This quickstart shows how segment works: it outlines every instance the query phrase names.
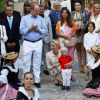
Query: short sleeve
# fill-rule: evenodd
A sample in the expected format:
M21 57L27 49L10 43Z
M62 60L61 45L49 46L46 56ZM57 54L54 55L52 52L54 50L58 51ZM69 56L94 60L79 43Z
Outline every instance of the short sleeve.
M61 58L59 56L58 60L59 64L61 62Z
M73 20L72 23L72 27L75 32L77 30L77 26L75 22Z
M69 57L69 62L73 61L73 58L71 56L67 56Z
M56 25L56 31L60 30L60 27L59 20Z

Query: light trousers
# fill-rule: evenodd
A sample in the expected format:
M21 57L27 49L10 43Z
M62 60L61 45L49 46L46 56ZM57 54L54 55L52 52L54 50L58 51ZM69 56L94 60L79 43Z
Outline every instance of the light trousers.
M42 55L42 59L44 63L44 68L48 69L47 68L46 59L46 53L50 51L50 44L43 41L43 48Z
M70 81L72 73L72 69L62 69L62 76L63 82L63 86L70 86Z
M24 40L23 45L23 52L24 56L23 63L23 68L24 74L26 72L30 72L30 68L32 64L33 69L32 67L33 71L33 72L35 79L35 83L39 83L40 81L40 68L41 64L42 50L42 44L43 46L42 40L40 40L36 42L32 43L33 42L29 42Z

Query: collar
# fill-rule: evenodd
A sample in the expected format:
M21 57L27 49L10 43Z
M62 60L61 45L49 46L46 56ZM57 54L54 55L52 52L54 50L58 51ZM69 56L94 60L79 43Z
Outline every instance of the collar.
M18 71L18 69L14 68L16 69L12 68L13 67L6 64L6 67L9 68L10 71L13 72L17 73Z
M36 19L39 15L36 16L32 16L32 14L30 14L31 17Z
M9 17L11 18L13 21L13 16ZM9 20L9 18L7 15L7 20Z
M29 98L28 93L26 91L24 87L19 87L19 90L18 91L23 93L23 94ZM35 92L35 89L32 90Z
M26 91L24 87L19 87L19 90L18 91L22 92L24 95L28 97L28 93Z
M91 33L91 35L95 33L94 31L92 32L88 32L90 35Z

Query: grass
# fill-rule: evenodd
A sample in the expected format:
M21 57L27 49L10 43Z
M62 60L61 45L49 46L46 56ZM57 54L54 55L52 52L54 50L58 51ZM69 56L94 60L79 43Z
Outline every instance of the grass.
M5 6L6 0L0 0L0 12L4 10Z

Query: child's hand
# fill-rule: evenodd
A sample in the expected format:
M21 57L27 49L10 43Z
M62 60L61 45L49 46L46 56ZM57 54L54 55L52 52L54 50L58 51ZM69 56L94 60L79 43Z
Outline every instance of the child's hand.
M87 50L88 53L91 54L92 54L92 51L91 50Z
M67 69L71 68L71 64L69 63L67 64L65 64L65 68L67 68Z

